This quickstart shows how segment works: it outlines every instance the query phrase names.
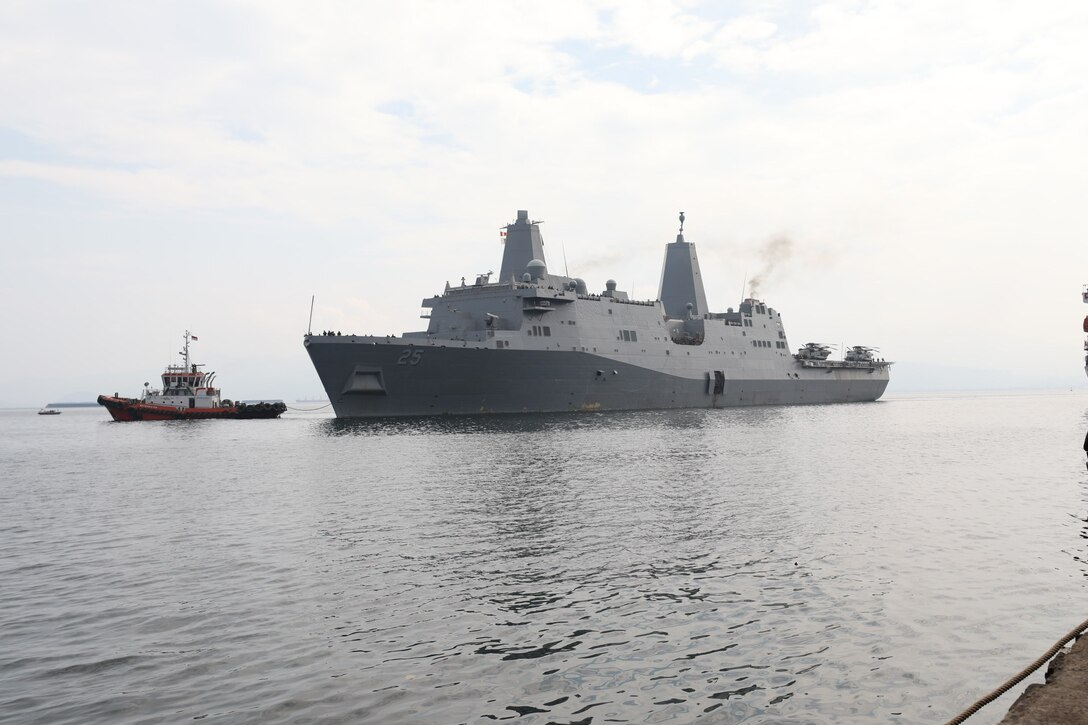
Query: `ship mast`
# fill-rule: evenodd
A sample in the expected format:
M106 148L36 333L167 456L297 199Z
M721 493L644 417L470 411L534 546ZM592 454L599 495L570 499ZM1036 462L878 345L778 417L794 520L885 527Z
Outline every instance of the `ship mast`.
M184 333L184 346L181 352L184 358L184 369L187 373L190 368L190 356L189 349L191 334L187 329Z

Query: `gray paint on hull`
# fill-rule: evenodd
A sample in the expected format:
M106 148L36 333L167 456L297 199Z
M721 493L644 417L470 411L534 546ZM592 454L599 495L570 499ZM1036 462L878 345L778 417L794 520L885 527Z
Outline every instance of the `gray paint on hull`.
M379 342L327 337L306 337L305 344L337 417L376 417L461 414L730 407L758 405L811 404L871 401L881 397L888 383L887 369L860 369L812 370L793 365L778 378L729 379L727 370L722 394L713 394L713 370L707 370L703 378L682 377L584 352L505 349L462 346L412 345L405 341Z

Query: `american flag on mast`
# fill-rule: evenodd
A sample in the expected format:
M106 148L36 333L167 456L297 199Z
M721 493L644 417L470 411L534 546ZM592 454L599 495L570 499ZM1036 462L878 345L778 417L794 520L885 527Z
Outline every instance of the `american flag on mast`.
M505 244L506 238L507 233L505 228L504 228L500 230L500 242L501 244Z

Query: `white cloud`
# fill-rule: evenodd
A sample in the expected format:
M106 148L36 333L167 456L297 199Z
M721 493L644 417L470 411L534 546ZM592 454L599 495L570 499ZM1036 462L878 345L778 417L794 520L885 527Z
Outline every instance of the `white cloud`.
M744 274L756 270L758 243L780 232L794 240L803 265L764 289L799 336L830 326L861 330L900 355L967 363L983 349L1021 367L1044 355L1059 370L1066 347L1079 347L1075 326L1033 311L1034 304L1060 310L1088 263L1079 241L1088 230L1077 209L1085 180L1088 52L1083 50L1088 14L1079 4L903 3L747 4L725 17L710 3L604 1L596 3L250 3L176 6L7 3L0 13L0 181L27 202L0 202L10 235L80 235L64 225L65 201L48 223L29 208L51 204L47 189L73 190L115 227L106 252L130 273L149 241L125 226L189 227L195 218L223 225L216 245L232 262L245 265L254 216L303 236L296 244L279 236L260 262L263 275L288 277L312 255L311 278L282 292L295 302L316 291L340 327L352 315L384 321L381 332L418 326L417 299L441 289L441 283L497 264L496 228L522 207L543 218L554 267L563 241L570 261L617 260L591 287L612 276L646 296L656 291L661 244L672 238L676 210L689 212L689 238L700 244L713 305L732 305ZM152 317L169 325L177 289L168 283ZM264 293L234 269L242 297ZM4 303L26 290L8 273ZM1021 301L1004 293L1023 275ZM866 304L839 304L842 290ZM221 298L224 316L243 317Z

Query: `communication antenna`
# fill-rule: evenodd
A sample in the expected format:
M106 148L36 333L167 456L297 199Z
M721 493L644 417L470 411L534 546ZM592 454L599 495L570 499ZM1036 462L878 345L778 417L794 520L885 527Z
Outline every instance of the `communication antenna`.
M742 303L745 297L745 293L747 277L746 271L742 283L742 289L740 299Z
M310 312L307 331L307 335L311 335L312 323L312 318L314 303L315 295L312 295Z
M569 277L569 270L567 264L567 260L565 252L565 242L561 240L561 247L563 255L564 267L564 272L565 276Z

